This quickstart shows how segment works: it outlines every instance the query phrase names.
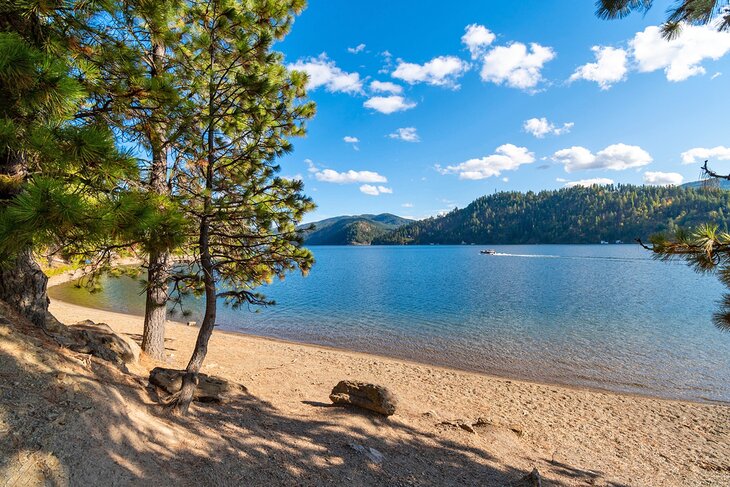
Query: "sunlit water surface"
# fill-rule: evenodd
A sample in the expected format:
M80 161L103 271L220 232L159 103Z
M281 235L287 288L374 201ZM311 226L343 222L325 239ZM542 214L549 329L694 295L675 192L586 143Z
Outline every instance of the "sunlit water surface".
M654 262L649 253L634 245L573 246L569 245L540 245L536 246L496 246L497 256L480 255L476 246L342 247L312 247L317 263L307 278L295 274L260 290L278 303L257 313L220 307L217 323L221 329L363 351L511 377L694 400L730 401L730 333L721 332L710 321L725 288L714 277L698 275L681 263ZM103 292L93 295L68 283L51 289L52 298L103 309L142 314L144 303L139 282L129 278L105 279ZM188 303L196 319L202 303L194 301Z

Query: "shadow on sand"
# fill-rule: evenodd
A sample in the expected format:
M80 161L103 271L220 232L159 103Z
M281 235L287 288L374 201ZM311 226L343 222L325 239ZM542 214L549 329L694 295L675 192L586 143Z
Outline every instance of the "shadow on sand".
M37 330L12 326L0 319L0 485L134 485L309 486L332 485L363 486L480 486L527 485L516 482L528 472L505 467L481 448L473 448L409 426L399 421L314 401L303 401L309 406L320 409L320 420L284 415L269 403L247 392L226 405L195 405L191 416L181 418L164 415L141 378L122 373L106 362L61 349ZM542 485L577 485L595 482L600 473L583 473L564 465L567 484L546 482ZM367 455L357 445L382 453L382 461ZM355 421L343 426L343 415L358 415Z

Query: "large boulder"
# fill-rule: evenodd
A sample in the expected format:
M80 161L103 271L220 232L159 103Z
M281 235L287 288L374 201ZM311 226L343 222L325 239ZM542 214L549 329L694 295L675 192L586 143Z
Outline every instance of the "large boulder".
M95 323L89 319L69 326L70 333L76 343L69 347L75 351L83 353L88 353L121 366L138 362L141 350L137 343L127 337L114 332L110 326L104 323Z
M198 373L198 384L194 394L193 400L200 402L214 402L221 403L229 401L233 396L246 391L245 387L239 384L228 381L222 378L201 373ZM174 394L180 391L182 387L182 381L185 371L160 367L156 367L151 371L149 379L151 384L161 389L168 394Z
M397 401L396 397L386 388L378 385L353 381L340 381L333 389L329 397L334 404L351 405L366 409L388 416L392 415L396 412Z

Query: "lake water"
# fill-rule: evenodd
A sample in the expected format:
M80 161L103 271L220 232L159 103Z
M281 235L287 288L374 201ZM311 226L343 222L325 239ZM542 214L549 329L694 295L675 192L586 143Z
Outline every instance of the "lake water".
M725 289L714 276L698 275L683 264L654 261L648 252L635 245L541 245L537 246L497 246L498 256L480 255L476 246L334 247L312 247L317 263L308 277L294 275L261 289L278 304L255 313L245 310L220 309L218 323L221 329L375 353L510 377L693 400L730 401L730 334L717 329L710 320ZM51 297L92 307L142 314L143 300L139 283L129 278L104 280L104 291L93 295L68 283L51 289ZM200 302L190 302L189 307L200 310Z

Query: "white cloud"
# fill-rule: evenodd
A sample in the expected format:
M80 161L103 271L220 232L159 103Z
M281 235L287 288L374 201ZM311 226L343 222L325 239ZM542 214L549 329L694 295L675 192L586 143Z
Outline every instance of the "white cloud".
M388 135L389 138L397 139L408 142L419 142L420 138L417 133L417 129L414 127L406 127L402 128L399 128L394 132Z
M590 179L585 179L576 181L572 181L566 182L565 187L570 188L577 186L588 187L595 185L609 185L614 184L613 180L606 178L594 178Z
M391 75L395 78L400 79L410 84L421 83L426 83L432 85L450 87L455 89L459 87L457 81L459 77L469 69L469 64L454 56L439 56L421 65L413 63L409 63L399 60L398 64L395 70Z
M371 91L376 92L388 93L393 94L398 94L402 93L403 89L401 86L391 82L383 82L375 80L370 83L370 87Z
M322 53L319 57L312 57L287 65L288 70L293 70L302 71L308 74L309 78L307 87L312 90L323 87L330 92L340 92L352 94L358 94L363 92L363 87L362 82L358 73L349 73L345 72L336 66L335 62L329 59L326 53Z
M387 178L375 172L369 171L359 171L349 170L345 172L340 172L330 169L324 169L315 171L315 177L318 181L341 184L356 183L383 183L387 182Z
M723 74L721 72L717 72L713 74L710 79L713 80L717 78Z
M680 185L683 181L683 177L681 174L672 172L652 172L646 171L643 176L643 180L645 184L654 185Z
M389 114L410 109L416 106L416 103L405 99L401 96L393 95L391 96L375 96L365 101L363 105L367 108L373 109L384 114Z
M689 164L710 159L726 160L730 160L730 148L723 146L719 146L712 148L694 148L684 152L681 155L683 165L684 164Z
M553 154L552 159L557 162L563 164L566 172L571 172L588 169L595 169L622 170L644 166L652 162L652 157L644 150L640 147L621 143L611 145L595 154L583 147L579 146L575 146L557 151Z
M480 75L483 81L495 83L499 85L506 84L511 87L522 89L533 89L542 79L541 70L546 63L555 58L555 53L552 48L535 43L531 43L529 48L523 43L516 42L506 46L499 46L490 50L483 58L483 64Z
M472 24L465 27L465 33L461 39L462 43L466 45L470 52L472 59L476 59L483 55L487 46L491 45L496 38L496 35L482 25Z
M669 41L663 38L660 27L656 26L649 26L643 32L638 32L630 42L633 57L636 61L638 70L642 72L652 72L660 69L664 70L667 80L676 82L685 80L690 77L706 73L704 68L701 64L707 59L718 60L730 51L730 33L717 31L714 25L699 26L683 25L681 35Z
M512 144L505 144L498 147L494 154L480 158L471 159L460 164L448 166L444 168L436 164L436 170L442 174L458 174L460 179L478 180L501 175L502 171L510 171L518 169L522 164L529 164L535 161L534 154L524 147L518 147Z
M343 139L344 142L349 143L358 143L359 141L360 140L356 137L350 136L345 136Z
M509 178L508 177L504 177L503 176L502 181L506 183L509 182Z
M305 159L304 162L306 163L307 167L307 171L311 173L315 173L319 171L319 170L316 165L315 165L311 159Z
M356 54L362 52L365 48L366 46L363 42L355 47L349 47L347 48L348 52L353 53L351 54Z
M377 196L381 194L391 194L393 193L392 189L381 185L376 186L368 184L363 184L365 185L361 185L359 189L362 193L373 196Z
M401 206L405 208L413 208L414 206L414 204L410 203L403 203Z
M523 125L523 129L537 138L542 138L549 134L554 135L561 135L569 132L574 125L574 122L566 122L560 127L550 122L544 117L540 118L533 118L525 121Z
M602 90L608 90L613 84L625 79L628 70L627 53L624 49L609 47L611 46L593 46L591 50L595 53L596 63L588 63L578 68L569 79L571 82L577 80L582 79L596 82Z

